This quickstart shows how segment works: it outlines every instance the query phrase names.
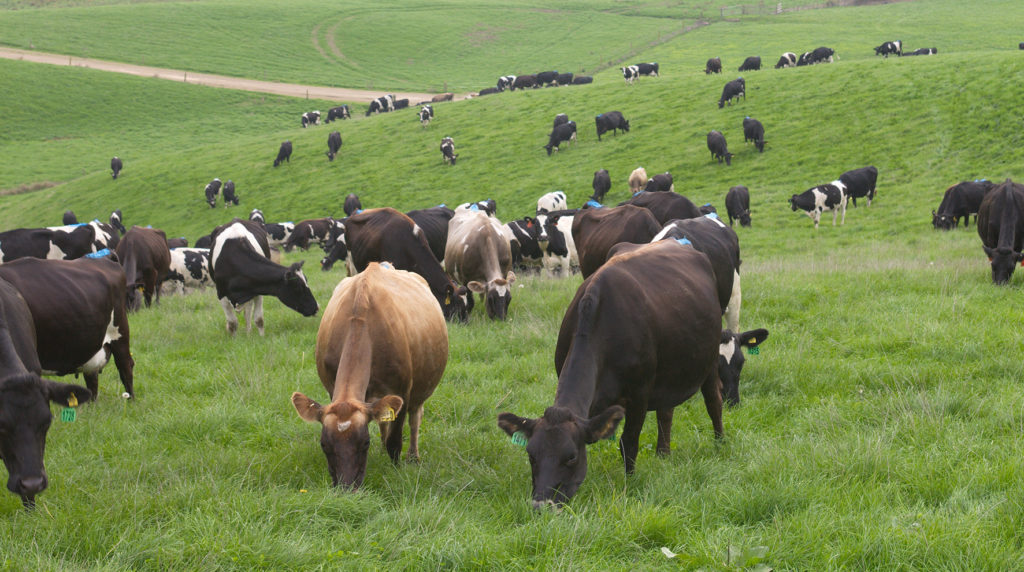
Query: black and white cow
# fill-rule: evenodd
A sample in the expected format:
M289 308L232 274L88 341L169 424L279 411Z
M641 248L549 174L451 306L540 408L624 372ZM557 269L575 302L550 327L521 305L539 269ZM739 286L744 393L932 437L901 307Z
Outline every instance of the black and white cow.
M606 194L610 189L611 185L611 181L609 173L606 169L602 169L595 171L592 185L593 189L593 193L591 199L599 203L602 203Z
M249 220L256 222L260 224L265 224L265 218L263 212L259 209L252 209L249 215Z
M753 142L760 153L763 152L765 143L764 138L764 127L760 121L747 116L743 121L744 138L745 142Z
M572 85L573 82L574 74L570 72L571 73L560 73L556 79L554 83L558 86Z
M510 237L513 267L520 271L540 270L544 253L540 246L539 237L541 225L532 217L526 217L522 219L514 220L506 224L507 233Z
M775 66L775 69L779 69L791 67L796 67L797 63L797 57L795 53L791 52L786 52L781 55L779 60Z
M542 229L543 235L546 239L546 244L543 248L543 265L550 276L554 276L557 268L561 277L568 277L574 268L579 269L579 257L572 234L572 224L578 209L568 209L549 212L543 217L537 219L543 219Z
M569 122L556 126L549 135L549 140L548 144L544 146L549 157L553 150L558 151L561 143L567 141L571 143L576 142L577 136L576 124L572 121L567 121Z
M895 41L888 41L879 46L874 48L875 54L876 56L880 55L886 58L891 54L894 54L898 56L902 56L902 43L899 39Z
M794 193L789 202L794 213L798 208L805 211L814 222L815 229L818 229L821 213L829 210L833 211L833 226L835 226L838 213L842 211L842 224L845 224L845 214L847 202L846 189L844 184L837 180L829 184L820 185L812 188L798 195Z
M639 70L638 66L632 65L633 66L620 67L624 78L627 83L632 84L639 76Z
M320 123L320 113L317 109L317 111L304 112L301 117L301 126L305 128L310 125L316 125Z
M490 216L495 216L496 212L496 200L490 198L472 203L463 203L457 206L454 210L458 211L461 210L482 210Z
M290 140L287 140L281 143L277 156L273 163L274 168L278 166L282 163L286 161L290 163L290 157L292 153L292 144Z
M572 85L578 85L589 84L593 82L593 76L575 76L572 81Z
M383 113L395 110L395 98L394 94L387 94L371 101L368 107L368 109L365 115L369 116L374 113Z
M363 207L357 194L349 193L346 197L343 206L343 210L348 217L362 210Z
M994 182L983 180L964 181L950 187L946 191L937 211L932 211L933 227L942 230L950 230L959 226L960 218L964 219L965 228L969 227L970 217L973 213L976 222L980 206L984 198L995 186Z
M524 75L516 76L510 87L512 91L519 89L534 88L538 86L536 75Z
M559 71L546 71L535 74L536 82L536 86L548 86L555 85L559 75Z
M425 105L420 108L419 113L419 119L423 127L428 126L434 115L433 109L431 105Z
M239 200L235 191L235 183L230 179L224 183L223 189L223 193L225 208L232 204L236 206L239 205Z
M869 208L876 193L876 185L878 173L877 168L873 166L865 167L848 171L842 174L839 179L846 187L845 192L856 208L856 198L862 197L866 198Z
M290 237L295 227L294 222L271 223L265 223L262 225L268 237L268 244L272 247L283 247ZM198 240L195 246L199 246ZM212 249L212 240L210 246Z
M317 243L321 248L326 250L326 245L337 222L331 217L323 217L325 218L307 219L295 224L293 229L289 237L285 242L283 248L285 252L290 252L297 247L303 251L307 250L313 243Z
M123 168L123 161L118 157L116 156L111 159L110 165L112 173L112 178L116 180L120 172Z
M733 406L740 404L739 387L739 378L746 360L741 348L756 348L769 336L768 329L760 328L739 333L735 333L727 328L722 331L719 362L719 376L721 380L723 398L728 405Z
M655 175L648 180L643 190L646 192L675 192L673 178L670 172L666 172L664 173Z
M109 224L113 227L117 229L123 236L127 231L122 222L122 211L119 209L114 210L109 217Z
M342 145L342 139L339 131L332 131L329 135L327 140L328 148L327 154L329 161L333 161L339 152Z
M505 76L500 76L497 83L496 88L499 92L509 88L510 90L516 79L516 75L509 75ZM483 95L483 89L480 94Z
M993 283L999 285L1009 282L1016 267L1024 258L1024 191L1024 186L1008 180L995 188L985 196L979 208L977 223L976 227L983 246L983 250L990 260Z
M832 63L834 58L834 50L827 47L820 47L811 52L809 63L811 64L826 63Z
M441 142L440 147L444 162L454 167L458 156L455 152L455 147L453 139L450 137L444 137Z
M328 112L325 123L329 123L335 119L342 120L351 118L349 107L347 104L343 104L343 105L331 108Z
M659 64L655 62L649 63L638 63L633 65L638 69L638 75L659 77Z
M712 160L717 159L720 165L724 160L727 166L731 166L731 159L733 154L728 151L726 141L724 135L720 132L716 130L712 130L707 135L707 146L711 154Z
M722 94L718 103L718 108L723 108L727 101L731 106L733 98L738 101L741 96L745 101L745 80L741 77L724 84Z
M568 123L569 121L567 114L563 113L558 113L554 119L552 129L554 129L561 125Z
M937 54L937 48L920 48L909 53L903 54L901 55L909 56L932 55Z
M761 66L761 60L760 56L748 56L737 70L741 72L748 71L756 71L760 70Z
M6 263L21 258L29 257L43 259L70 260L79 258L94 251L95 229L86 223L64 227L14 229L0 233L0 263Z
M748 187L738 185L730 188L725 198L726 208L730 226L733 226L735 220L739 220L741 226L751 226L750 209L750 199Z
M164 283L169 285L175 291L180 294L185 294L187 288L202 289L212 283L209 270L210 250L206 248L170 248L171 256L169 270Z
M617 135L618 129L628 133L630 129L629 121L624 118L621 112L617 111L612 111L606 113L600 114L595 117L596 128L599 141L601 140L601 135L607 132L611 131L613 135Z
M800 67L810 65L814 63L813 58L812 52L805 52L800 55L797 61L797 67Z
M205 186L204 192L206 201L211 208L215 208L218 194L219 196L222 185L220 178L215 178Z
M704 69L705 74L718 73L722 73L722 66L721 59L718 57L707 59L705 70Z

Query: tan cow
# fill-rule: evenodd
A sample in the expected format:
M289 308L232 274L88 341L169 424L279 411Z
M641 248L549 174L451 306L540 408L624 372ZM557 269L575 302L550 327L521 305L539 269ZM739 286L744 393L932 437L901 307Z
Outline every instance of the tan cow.
M503 225L496 219L479 210L457 210L448 224L448 235L444 259L445 271L458 282L463 283L473 292L480 294L488 315L492 319L505 320L511 299L511 285L516 279L515 274L510 270L512 259L510 244Z
M644 187L649 179L645 169L643 167L639 167L630 174L628 181L631 193L636 193Z
M318 333L315 355L318 376L332 398L329 404L321 405L299 392L293 393L291 400L300 417L306 421L322 423L321 444L334 485L358 489L364 478L370 441L369 424L370 420L379 422L382 442L393 461L397 463L401 454L403 425L408 412L410 431L409 460L418 459L418 433L423 414L423 405L433 392L442 377L448 359L448 337L445 319L425 280L418 275L373 262L360 274L345 279L336 287L324 313Z

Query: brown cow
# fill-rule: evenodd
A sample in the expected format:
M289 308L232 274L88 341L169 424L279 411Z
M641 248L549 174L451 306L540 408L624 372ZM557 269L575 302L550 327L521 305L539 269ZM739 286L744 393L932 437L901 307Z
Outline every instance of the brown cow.
M293 393L291 400L300 417L306 421L322 423L321 446L326 456L333 484L357 489L364 481L370 438L368 423L372 420L379 422L382 442L393 462L397 463L401 455L403 424L408 412L410 431L409 460L418 459L418 433L423 414L423 405L433 392L442 377L448 359L448 337L445 319L425 280L417 274L394 269L388 264L371 263L359 275L344 279L335 290L325 310L318 333L315 356L318 374L331 399L328 405L321 405L299 392Z
M607 260L609 250L616 244L622 242L637 243L648 243L661 230L661 226L651 212L644 208L631 205L625 205L613 208L584 209L578 212L574 218L571 231L578 254L581 274L585 278L591 275Z
M517 279L511 269L512 258L510 242L504 235L503 226L498 220L479 210L458 210L449 222L444 262L446 272L458 282L465 284L471 291L480 294L489 318L505 320L511 299L511 284Z
M136 311L140 309L141 303L137 291L142 290L146 307L150 307L152 298L155 292L157 302L159 302L161 284L168 274L170 263L170 253L164 231L156 229L133 226L118 243L116 253L125 271L128 289L127 298L129 311Z

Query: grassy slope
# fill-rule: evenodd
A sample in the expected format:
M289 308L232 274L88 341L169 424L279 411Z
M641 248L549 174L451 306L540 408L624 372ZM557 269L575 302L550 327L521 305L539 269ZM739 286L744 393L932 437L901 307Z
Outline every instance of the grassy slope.
M625 177L636 164L675 174L678 189L697 200L720 202L728 186L742 182L752 188L755 227L739 230L743 247L746 327L767 326L772 336L744 372L743 405L726 413L726 441L715 444L701 403L687 403L676 410L674 455L654 458L653 422L646 428L636 476L625 478L612 443L592 446L588 479L564 515L536 514L528 509L528 461L493 425L497 411L539 415L554 393L551 346L566 303L579 281L522 280L508 324L489 324L481 316L451 329L452 355L445 379L428 405L419 465L392 469L374 443L364 492L349 496L331 490L314 428L298 421L286 398L293 389L320 396L311 358L316 323L268 301L268 336L227 340L212 292L174 299L132 318L139 400L126 407L117 400L114 370L102 375L100 402L83 410L78 425L54 424L46 457L52 482L35 514L22 514L13 495L0 496L0 561L15 568L313 568L319 566L533 568L723 567L729 547L768 546L768 562L778 569L1020 568L1021 432L1019 329L1005 311L1019 303L1019 287L992 288L975 232L933 233L926 217L946 186L961 178L1018 176L1022 158L1018 107L1024 70L1016 52L944 50L954 34L938 26L918 42L897 28L835 43L843 59L830 66L747 74L750 97L736 108L714 108L724 78L708 78L695 69L722 37L735 38L735 48L719 51L731 68L748 52L810 49L847 28L906 20L911 4L809 13L700 31L647 58L674 72L628 87L609 73L592 87L511 94L439 107L435 124L422 131L409 113L343 123L343 157L330 165L321 154L327 128L302 131L287 117L261 134L194 148L170 126L159 134L169 151L136 159L116 184L99 169L65 186L0 200L0 226L54 223L67 206L88 217L122 206L128 223L151 224L194 237L227 218L202 204L201 186L214 175L236 179L245 210L260 205L271 218L299 218L340 211L340 198L354 190L369 204L407 208L493 196L504 218L526 214L539 194L559 187L581 202L597 167L612 171L616 201L624 197ZM814 230L784 204L789 195L868 162L880 167L879 197L873 208L852 210L845 227ZM540 148L553 114L564 110L581 123L580 144L548 159ZM937 58L871 60L869 46L899 34L910 45L939 45ZM597 143L588 116L617 107L633 121L632 132ZM708 162L703 134L722 128L738 155L731 169ZM770 142L764 156L741 144L740 120L747 113L764 121ZM456 168L442 167L436 145L443 133L455 137L462 155ZM268 167L278 141L296 141L296 161L277 170ZM215 91L195 87L197 117L216 116ZM323 304L340 275L311 272L312 286ZM952 3L934 2L928 13L962 17ZM787 42L794 30L815 39L800 47ZM666 561L661 545L683 555ZM979 35L981 47L1005 44Z

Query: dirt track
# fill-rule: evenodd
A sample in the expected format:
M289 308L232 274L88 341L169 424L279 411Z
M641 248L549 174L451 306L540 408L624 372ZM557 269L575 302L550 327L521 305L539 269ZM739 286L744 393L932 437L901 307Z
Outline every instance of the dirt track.
M309 86L247 79L136 65L56 54L0 47L0 57L7 59L20 60L57 65L73 66L188 83L206 86L298 97L345 102L361 102L366 103L384 94L383 90L373 91L317 86ZM409 99L412 106L421 101L429 101L434 94L418 93L396 93L398 99ZM455 98L462 99L462 95Z

